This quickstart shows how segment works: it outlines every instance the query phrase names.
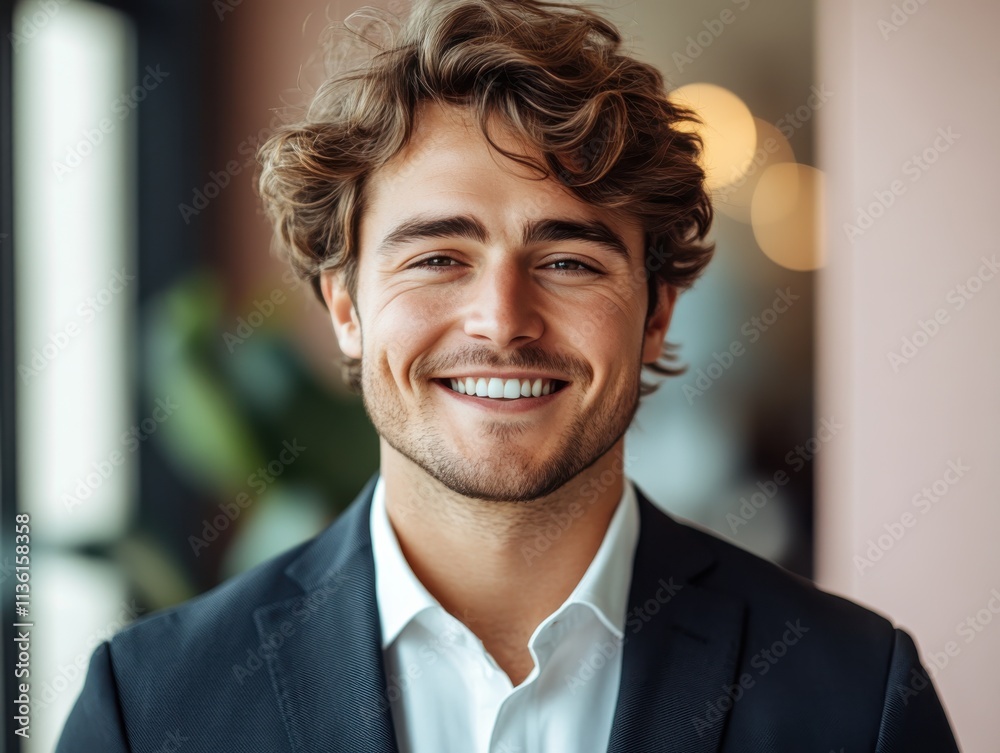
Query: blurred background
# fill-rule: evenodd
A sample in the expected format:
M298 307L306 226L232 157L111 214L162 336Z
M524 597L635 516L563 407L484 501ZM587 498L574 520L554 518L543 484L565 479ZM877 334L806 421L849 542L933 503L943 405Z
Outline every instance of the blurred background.
M645 399L627 438L626 471L662 508L890 616L915 636L965 750L994 750L1000 689L987 668L1000 665L999 587L997 487L1000 284L990 221L998 154L987 134L1000 112L995 90L1000 54L986 34L1000 22L1000 7L988 2L741 0L610 0L602 4L634 54L658 66L680 99L703 114L707 172L716 202L716 257L696 287L680 297L669 336L690 369ZM95 645L138 617L183 601L319 532L348 505L378 466L377 438L358 399L341 382L336 342L323 307L269 252L270 231L255 196L255 150L282 121L284 105L301 103L322 76L321 40L363 4L405 14L409 2L186 0L24 0L3 5L3 264L3 556L5 639L11 635L13 514L28 511L32 524L33 734L24 751L51 752ZM3 653L5 691L12 693L11 656ZM10 718L4 715L4 740L15 750Z

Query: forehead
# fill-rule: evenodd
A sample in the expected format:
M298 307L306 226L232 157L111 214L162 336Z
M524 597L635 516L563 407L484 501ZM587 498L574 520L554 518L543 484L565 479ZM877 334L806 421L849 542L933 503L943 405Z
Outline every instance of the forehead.
M372 175L367 188L367 206L361 221L361 246L377 241L377 229L417 214L428 212L450 212L475 216L499 234L513 237L524 221L550 217L587 220L601 220L617 230L632 249L642 249L642 233L637 224L618 214L582 201L553 178L539 179L538 173L494 150L486 140L473 114L466 108L435 103L421 103L416 115L414 131L406 147ZM539 155L513 133L496 125L490 132L491 138L504 149L537 159Z

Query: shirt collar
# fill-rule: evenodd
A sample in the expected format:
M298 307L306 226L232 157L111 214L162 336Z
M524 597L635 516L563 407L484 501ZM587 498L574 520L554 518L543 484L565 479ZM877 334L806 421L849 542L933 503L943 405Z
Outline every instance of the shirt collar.
M582 604L590 607L613 634L620 638L624 635L625 616L639 529L638 503L632 482L626 478L623 492L598 551L569 597L543 624L565 611L572 604ZM410 622L425 610L443 607L426 589L413 572L403 555L385 506L383 477L379 475L373 494L370 523L375 573L376 596L381 620L382 648L387 648ZM539 564L544 563L544 555L540 555Z

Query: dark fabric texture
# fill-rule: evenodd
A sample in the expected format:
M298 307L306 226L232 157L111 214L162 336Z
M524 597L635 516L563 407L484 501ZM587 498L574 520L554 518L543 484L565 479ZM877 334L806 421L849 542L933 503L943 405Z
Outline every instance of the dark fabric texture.
M921 753L958 751L945 713L909 635L878 614L816 588L812 583L657 509L639 489L640 531L627 612L621 683L608 753ZM384 675L368 516L376 474L340 518L318 536L184 604L136 621L95 650L84 688L64 728L57 753L189 751L295 753L398 753Z

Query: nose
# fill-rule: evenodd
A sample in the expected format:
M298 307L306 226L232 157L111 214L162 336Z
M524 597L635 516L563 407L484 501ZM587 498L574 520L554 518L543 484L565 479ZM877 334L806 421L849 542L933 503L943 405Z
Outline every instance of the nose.
M464 330L467 335L478 340L488 340L496 346L502 348L512 345L522 345L540 338L544 330L543 318L538 310L538 299L529 275L510 260L485 267L465 292L468 297L465 303Z

